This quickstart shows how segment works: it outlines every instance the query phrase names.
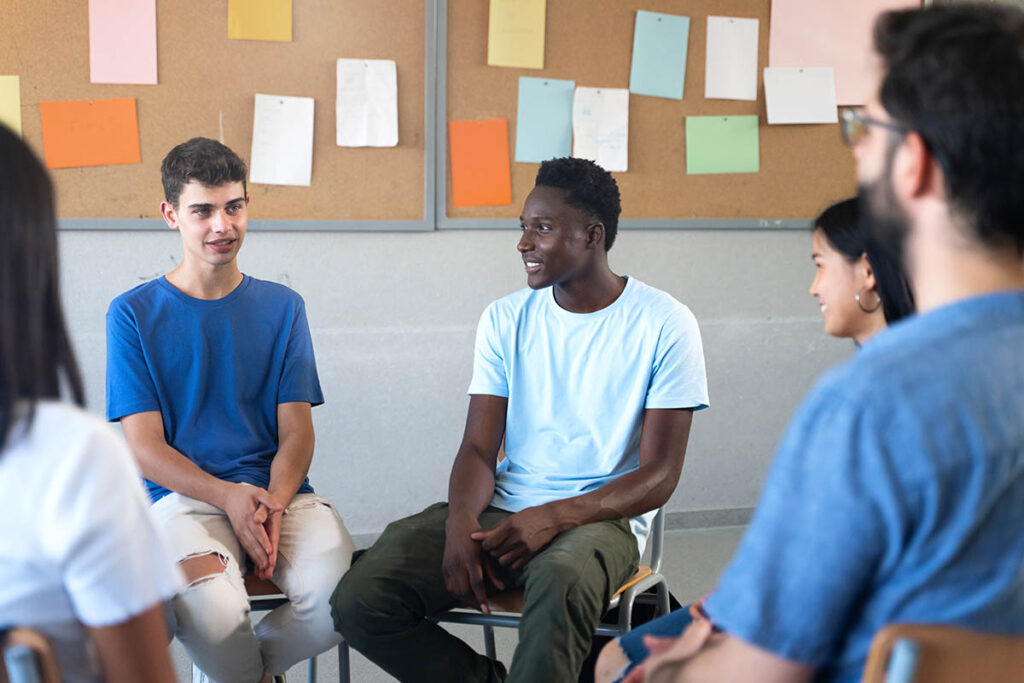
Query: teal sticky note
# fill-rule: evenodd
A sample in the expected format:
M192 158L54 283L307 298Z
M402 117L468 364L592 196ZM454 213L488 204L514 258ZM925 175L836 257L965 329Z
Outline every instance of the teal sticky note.
M696 116L686 117L686 174L749 173L759 172L759 124L757 115L738 116Z
M688 17L638 10L636 15L629 89L630 93L676 99L683 99L690 18Z
M515 162L540 162L553 158L571 156L572 128L572 110L575 81L520 76L517 113Z

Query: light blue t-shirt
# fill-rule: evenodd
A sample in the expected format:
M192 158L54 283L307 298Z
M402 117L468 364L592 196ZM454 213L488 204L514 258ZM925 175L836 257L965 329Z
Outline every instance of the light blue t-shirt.
M166 442L211 475L227 481L248 483L265 488L269 485L271 462L278 449L277 405L285 402L323 403L303 300L296 292L284 286L243 275L243 281L228 295L218 300L201 300L186 295L161 277L137 287L113 299L107 314L106 417L110 420L145 411L158 411L162 413ZM147 479L146 486L154 503L170 491ZM313 492L306 479L297 493Z
M736 556L704 607L713 622L727 632L786 658L819 667L819 681L859 681L874 632L891 622L951 624L984 631L1024 633L1024 293L1008 292L964 300L902 321L868 342L852 360L824 377L801 406L780 446L752 522Z
M514 511L587 493L637 468L644 409L705 408L708 402L704 357L697 322L689 309L671 296L630 277L622 293L610 306L590 314L569 313L555 302L552 287L536 290L524 289L492 303L482 315L477 332L473 375L468 393L508 397L504 460L498 465L493 507ZM652 513L631 520L642 553Z

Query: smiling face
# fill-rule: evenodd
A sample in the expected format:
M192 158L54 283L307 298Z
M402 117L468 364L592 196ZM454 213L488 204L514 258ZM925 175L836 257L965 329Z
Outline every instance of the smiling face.
M865 313L858 305L856 296L860 294L865 308L875 307L877 300L874 288L874 279L865 255L852 263L830 244L821 228L814 230L812 241L812 258L817 272L808 292L817 299L823 319L826 333L835 337L852 338L860 343L879 327L877 318L882 317L880 308L872 314Z
M521 238L517 247L525 264L528 286L533 289L556 285L564 285L587 274L594 264L596 250L603 250L603 231L594 218L586 215L578 209L566 203L567 191L545 186L536 186L526 199L520 221L522 232Z
M169 227L179 231L183 245L185 262L193 266L218 267L233 265L246 233L248 200L242 182L231 182L211 187L192 180L185 185L175 206L165 201L160 208Z

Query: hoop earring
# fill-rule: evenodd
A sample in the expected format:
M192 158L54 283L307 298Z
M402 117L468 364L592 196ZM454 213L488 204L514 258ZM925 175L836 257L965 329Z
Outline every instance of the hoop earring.
M878 310L882 303L880 295L876 292L876 302L874 306L869 309L865 307L861 299L861 292L859 292L855 295L855 299L861 311L868 314L872 313ZM863 290L867 292L871 290Z

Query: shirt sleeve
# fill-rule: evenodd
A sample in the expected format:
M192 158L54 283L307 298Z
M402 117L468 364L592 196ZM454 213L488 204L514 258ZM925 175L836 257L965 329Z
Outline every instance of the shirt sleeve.
M307 402L314 406L322 405L324 400L318 376L312 341L303 301L300 296L289 334L278 392L278 403L297 402Z
M136 316L129 306L122 299L115 299L111 304L106 316L106 346L107 354L106 377L106 418L114 422L127 415L141 412L161 410L157 393L144 352Z
M900 500L895 475L879 436L886 427L862 405L844 398L835 391L816 390L799 410L779 448L752 521L736 555L704 607L714 623L728 633L785 658L819 667L836 657L854 614L861 605L888 548L898 547Z
M105 626L122 622L173 596L182 586L181 573L149 514L148 503L138 472L122 439L100 422L77 443L69 448L60 468L53 474L47 499L41 502L45 550L60 566L66 590L78 620L89 626Z
M477 329L474 356L473 374L467 394L475 394L508 397L509 391L500 330L500 313L496 302L488 306L481 317Z
M700 332L696 319L687 307L677 303L662 326L657 345L654 365L645 403L645 409L693 408L699 410L709 406L705 363Z

